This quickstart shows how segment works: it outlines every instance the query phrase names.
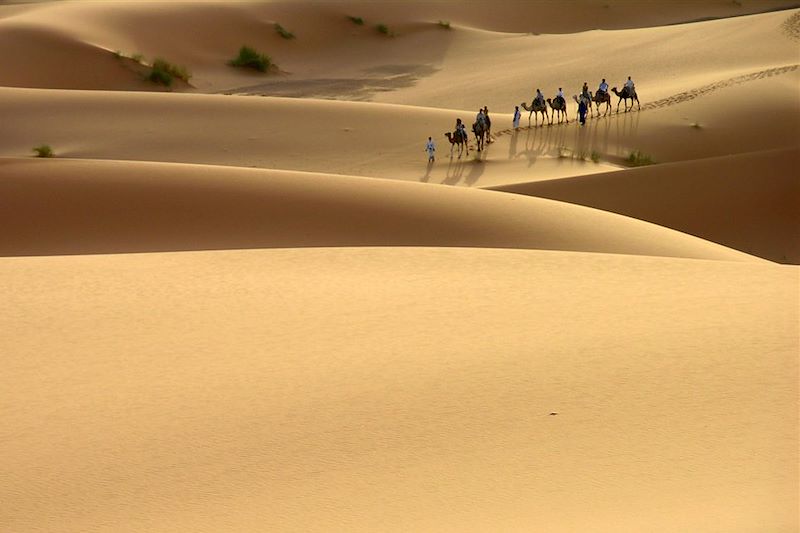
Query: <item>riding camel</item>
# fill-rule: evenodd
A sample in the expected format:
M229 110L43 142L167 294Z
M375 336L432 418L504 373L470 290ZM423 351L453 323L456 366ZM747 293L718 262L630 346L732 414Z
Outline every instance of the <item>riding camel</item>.
M611 100L609 92L601 92L599 91L593 94L590 92L591 101L595 103L596 105L598 116L600 115L600 105L605 102L606 105L606 109L603 115L605 115L611 112Z
M632 101L630 109L632 109L634 100L637 106L637 110L640 110L639 100L636 92L635 88L623 87L622 91L618 91L616 87L611 89L619 98L617 109L617 113L618 111L619 105L624 99L625 103L625 111L626 113L629 109L627 105L627 99L631 99Z
M550 117L550 124L553 125L553 120L558 112L559 121L557 122L561 123L561 116L562 112L567 124L569 123L567 112L567 106L565 100L558 99L554 100L549 98L548 97L547 102L553 111Z
M444 133L451 145L450 157L452 158L453 154L453 150L457 144L459 150L458 154L458 158L461 159L465 146L467 151L467 156L469 153L469 151L467 139L464 139L460 133L461 132L455 131L457 132L450 132Z
M524 102L521 103L521 107L525 110L530 112L529 117L529 125L530 127L531 117L535 112L538 115L540 112L543 116L542 123L543 126L545 119L549 118L547 110L547 106L546 102L534 99L530 107ZM536 124L536 119L534 119L534 127Z
M482 151L484 147L485 137L488 130L487 123L483 120L478 120L473 124L472 129L476 137L477 145L477 151L480 152Z

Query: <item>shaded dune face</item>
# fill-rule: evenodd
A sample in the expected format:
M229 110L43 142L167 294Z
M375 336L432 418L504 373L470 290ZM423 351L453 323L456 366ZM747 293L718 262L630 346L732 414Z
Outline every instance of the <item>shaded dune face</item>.
M707 532L798 531L800 238L798 10L785 1L427 2L114 2L16 2L0 8L0 194L0 530L86 532L165 531L388 531ZM610 113L577 126L572 95L604 78L618 89L630 74L636 82L642 111ZM570 125L511 127L511 111L540 87L548 99L564 86ZM445 136L460 117L469 127L482 106L490 108L493 143L451 159ZM144 79L157 56L190 70L189 83L160 86ZM227 65L243 44L270 55L276 66L263 75ZM56 157L34 160L32 148L47 144ZM436 142L435 162L424 151L429 136ZM280 37L276 22L296 37Z
M564 203L487 191L319 174L308 174L194 165L90 161L13 161L0 162L0 191L7 206L0 217L7 236L0 241L2 255L40 255L305 246L467 246L497 248L534 248L750 261L757 259L696 238L629 218Z
M622 214L668 227L784 264L798 264L800 260L800 184L793 171L800 163L800 151L793 149L762 152L653 166L606 174L508 185L496 189L584 205Z

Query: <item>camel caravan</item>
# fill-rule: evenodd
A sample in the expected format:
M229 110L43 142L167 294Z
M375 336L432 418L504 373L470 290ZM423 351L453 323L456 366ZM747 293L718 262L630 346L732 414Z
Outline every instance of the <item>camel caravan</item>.
M578 105L578 120L584 125L587 112L594 118L596 109L597 116L604 116L611 113L611 91L618 97L616 110L619 114L619 104L624 102L624 112L632 110L635 103L639 111L640 104L633 81L629 75L621 91L614 87L610 89L604 78L593 95L585 81L580 94L572 97ZM540 89L536 89L536 93L529 107L524 101L520 104L523 109L529 112L529 128L533 117L533 126L538 125L538 118L541 113L541 126L547 121L551 126L556 118L559 124L568 122L567 103L561 87L554 98L545 98ZM472 126L472 131L475 136L478 153L483 150L485 143L491 143L491 122L487 107L480 109ZM454 149L458 148L458 158L460 159L465 150L469 155L468 134L464 123L458 117L454 131L445 133L451 147L450 155L452 159ZM514 120L515 127L518 127L518 110ZM631 103L629 108L627 102L630 98ZM600 108L605 105L602 114Z
M605 78L600 84L598 90L593 95L585 81L580 94L572 97L578 105L578 114L583 124L586 111L594 118L596 108L597 116L604 116L611 113L611 91L619 98L616 109L618 113L620 103L624 102L624 112L632 110L635 102L638 111L640 105L634 84L629 75L621 91L614 87L609 90ZM569 124L567 113L567 103L560 87L558 92L554 98L545 99L539 88L530 106L523 102L520 107L529 112L529 126L533 116L534 126L538 123L538 114L542 115L542 126L548 118L551 126L557 116L559 124L563 120ZM601 105L605 105L603 112L601 112ZM631 103L629 108L627 102L630 98ZM548 114L548 108L552 110Z

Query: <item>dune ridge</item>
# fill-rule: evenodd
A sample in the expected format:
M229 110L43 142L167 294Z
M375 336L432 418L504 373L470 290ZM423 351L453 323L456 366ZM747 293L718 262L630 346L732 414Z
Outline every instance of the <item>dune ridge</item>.
M757 258L643 222L569 204L486 191L330 175L191 165L98 161L62 161L0 160L0 196L4 205L0 217L6 236L0 240L0 255L47 255L308 246L462 246L575 250L757 262Z

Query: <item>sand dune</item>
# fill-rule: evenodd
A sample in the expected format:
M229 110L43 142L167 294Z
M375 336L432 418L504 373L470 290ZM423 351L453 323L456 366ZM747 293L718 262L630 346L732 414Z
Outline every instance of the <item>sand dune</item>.
M136 531L351 530L520 531L535 528L550 531L791 531L797 529L797 456L798 270L765 264L510 250L332 248L321 249L0 259L3 281L0 392L4 483L0 484L0 521L9 531Z
M0 255L36 255L307 246L462 246L570 250L744 261L756 258L695 238L629 218L559 202L486 191L319 174L308 174L206 166L90 161L11 161L0 161L0 196L4 205L0 217L5 236L0 240Z
M800 152L800 8L792 1L581 0L577 2L135 1L1 2L0 11L0 189L0 531L388 531L798 532L800 277L800 262L797 165ZM630 74L636 81L642 109L593 118L579 127L570 101L569 124L511 129L511 111L537 88L576 94L583 82L620 84ZM450 158L444 135L459 117L471 124L480 105L491 108L493 141L483 152ZM190 83L166 89L142 78L156 56L191 70ZM265 76L226 64L245 43L271 56L276 66ZM50 144L55 159L33 159L32 147ZM427 136L437 141L436 162L425 164ZM632 151L656 165L629 169ZM296 34L284 40L275 23Z
M800 149L756 153L647 167L601 175L542 181L501 187L500 190L571 202L625 215L665 226L781 263L799 264L800 260L800 181L795 172L800 164Z
M740 15L753 11L790 6L794 3L777 1L741 6L698 1L675 8L670 2L642 4L634 2L607 4L588 2L570 10L555 2L542 4L500 3L487 11L479 1L456 8L448 3L395 2L367 3L333 2L316 5L311 14L302 3L144 2L60 2L37 5L3 18L0 7L0 25L6 32L22 29L39 30L16 36L17 43L32 60L24 69L14 58L0 59L0 85L21 85L26 74L36 77L28 86L43 87L39 78L61 72L50 67L53 61L82 68L70 46L52 47L48 33L72 37L73 47L92 46L128 54L142 53L148 60L160 56L187 67L194 74L193 85L206 92L260 85L265 81L279 84L270 90L281 95L280 83L306 80L312 88L327 79L349 80L343 91L331 95L351 99L373 83L391 78L396 82L371 95L380 101L460 109L485 105L509 113L521 99L530 100L536 85L553 94L559 85L575 93L585 79L596 85L602 76L620 84L628 74L635 74L642 94L653 100L685 90L687 81L713 81L718 72L730 73L734 64L738 73L799 62L789 34L780 27L792 14L787 11L670 26L662 25L714 16ZM230 68L226 63L244 43L268 52L287 75L260 77ZM696 54L697 39L715 41L714 54ZM277 21L296 33L296 39L284 40L272 28ZM375 31L376 23L386 23L397 36L388 38ZM359 15L369 21L362 27L352 24L345 15ZM435 23L443 19L454 22L456 29L444 30ZM109 73L106 83L114 87L121 82ZM542 66L530 68L532 52ZM64 87L61 75L49 87ZM104 54L96 59L106 65L112 58ZM605 28L605 32L582 32L588 28ZM655 54L665 59L656 64L651 60ZM571 58L591 57L589 64ZM365 46L376 53L364 54ZM45 52L50 59L41 65Z
M471 112L396 105L299 99L92 91L58 91L19 89L0 89L0 111L6 119L0 124L0 156L23 157L30 155L33 147L47 142L59 157L178 162L308 171L452 184L485 186L524 181L530 172L530 160L509 155L507 144L500 142L483 156L484 165L471 157L450 160L444 133L453 129L456 117L470 117ZM556 177L613 170L614 165L541 160L542 175ZM439 164L426 168L424 146L428 136L435 136L439 151Z

